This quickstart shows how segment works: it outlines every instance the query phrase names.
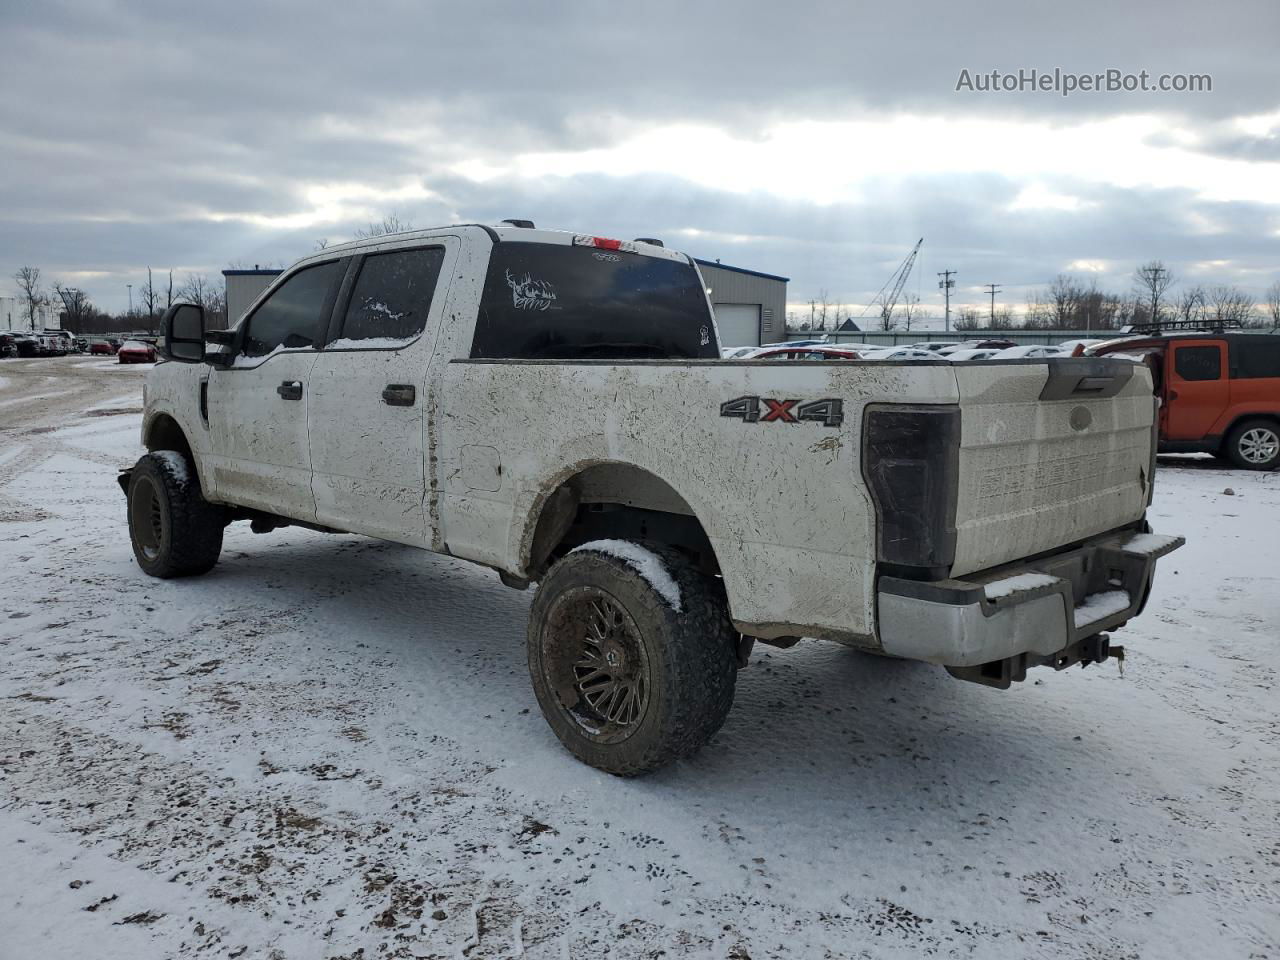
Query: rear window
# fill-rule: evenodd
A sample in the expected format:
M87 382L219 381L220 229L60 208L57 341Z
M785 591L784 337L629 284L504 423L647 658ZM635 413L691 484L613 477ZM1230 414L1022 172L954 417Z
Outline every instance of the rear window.
M1269 378L1280 378L1280 338L1258 335L1249 335L1234 339L1231 343L1231 355L1233 371L1233 377L1240 379Z
M478 315L471 356L477 358L565 359L686 359L719 357L710 312L697 272L690 263L628 252L603 250L592 247L505 241L494 246Z

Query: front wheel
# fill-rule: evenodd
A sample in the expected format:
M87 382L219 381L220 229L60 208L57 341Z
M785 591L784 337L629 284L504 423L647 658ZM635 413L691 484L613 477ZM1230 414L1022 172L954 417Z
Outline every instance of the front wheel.
M605 540L583 545L557 562L540 585L531 609L528 632L528 660L534 691L544 717L563 744L581 761L611 774L629 776L643 774L696 751L721 727L731 706L736 676L736 640L721 586L671 549L646 547L630 541Z
M1229 433L1225 446L1225 454L1238 467L1255 470L1271 470L1280 465L1280 423L1264 419L1252 419L1239 424Z
M141 457L130 474L127 494L129 531L136 560L141 568L152 577L165 578L202 574L214 567L221 552L225 519L222 508L209 503L203 498L194 468L188 459L177 451L154 451Z

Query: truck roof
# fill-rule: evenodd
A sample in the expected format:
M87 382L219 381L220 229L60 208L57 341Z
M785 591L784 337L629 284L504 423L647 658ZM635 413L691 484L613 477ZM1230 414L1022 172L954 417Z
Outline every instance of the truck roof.
M455 235L463 231L474 233L484 232L494 242L521 242L566 245L604 245L591 243L597 239L608 241L610 245L604 249L621 249L625 251L664 259L689 261L693 259L687 254L640 240L616 240L568 231L521 227L505 224L490 225L473 223L448 225L406 231L355 240L327 247L296 262L329 259L335 255L389 244L417 240L428 240L441 235ZM616 248L611 245L615 242L621 245Z

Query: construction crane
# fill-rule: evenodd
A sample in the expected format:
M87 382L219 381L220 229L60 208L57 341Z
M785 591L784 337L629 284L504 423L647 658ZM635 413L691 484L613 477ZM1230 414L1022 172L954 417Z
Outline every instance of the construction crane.
M923 238L920 238L909 254L882 287L870 304L865 308L861 316L865 316L868 311L878 303L880 307L880 315L886 327L916 260L919 250L923 243Z

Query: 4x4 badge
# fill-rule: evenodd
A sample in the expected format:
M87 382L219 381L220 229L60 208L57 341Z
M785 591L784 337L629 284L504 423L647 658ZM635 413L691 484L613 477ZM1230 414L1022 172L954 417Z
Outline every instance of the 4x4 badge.
M843 404L840 398L829 398L806 402L796 399L778 399L753 396L743 396L721 403L720 416L741 419L746 423L798 423L804 421L817 421L829 427L839 427L843 421Z

